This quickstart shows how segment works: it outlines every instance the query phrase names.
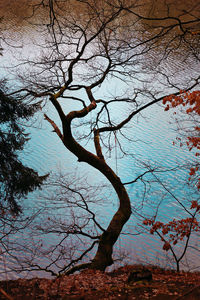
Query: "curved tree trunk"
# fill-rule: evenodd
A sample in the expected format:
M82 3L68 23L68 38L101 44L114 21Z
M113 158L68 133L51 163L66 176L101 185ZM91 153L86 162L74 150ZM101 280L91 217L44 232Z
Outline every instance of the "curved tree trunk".
M112 254L113 250L113 246L117 240L121 232L124 225L128 220L131 214L131 206L129 197L127 192L120 179L110 167L106 163L101 153L101 149L97 147L101 145L96 145L97 155L95 155L85 149L79 144L75 141L71 133L71 127L72 115L69 114L65 119L65 122L63 122L63 143L72 153L76 155L79 161L85 162L92 166L98 170L109 180L116 192L118 196L119 200L119 207L117 211L114 215L107 229L103 233L100 238L97 252L90 266L92 268L101 270L105 270L105 268L113 263ZM98 138L97 134L95 138Z
M77 111L72 111L66 116L56 98L60 96L60 93L51 97L50 99L57 111L62 122L63 135L55 123L45 115L45 118L49 121L67 149L77 157L79 162L85 162L101 172L110 182L118 195L119 203L119 207L117 211L114 215L107 229L103 233L100 238L98 248L95 256L91 263L84 264L73 268L74 269L66 273L70 274L74 271L86 268L92 268L101 270L105 270L105 268L113 263L112 255L113 251L113 247L121 232L123 227L130 217L131 213L131 206L129 197L127 192L119 177L115 173L106 163L103 156L99 140L99 130L94 130L94 142L96 150L96 155L88 151L84 148L73 138L71 130L71 122L76 118L81 118L87 115L92 110L96 108L96 103L91 93L91 91L88 87L87 93L91 102L89 106L85 107L81 110Z
M121 189L121 199L119 198L120 202L120 206L118 210L113 217L108 227L104 233L102 235L99 242L99 246L96 254L92 262L92 267L104 271L106 267L112 264L113 262L112 257L113 247L119 236L125 223L127 222L131 214L131 212L130 201L127 193L120 181L119 180L120 183L118 188Z

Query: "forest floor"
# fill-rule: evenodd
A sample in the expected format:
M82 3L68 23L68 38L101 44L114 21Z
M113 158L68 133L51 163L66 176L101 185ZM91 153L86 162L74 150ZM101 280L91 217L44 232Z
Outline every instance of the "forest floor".
M105 273L98 271L86 270L74 275L64 276L54 279L43 279L39 278L29 279L20 279L0 282L0 300L35 300L39 299L44 300L54 299L59 300L69 300L73 299L77 300L118 299L134 299L138 300L142 299L167 300L173 299L190 300L195 300L200 299L200 273L177 272L154 267L147 267L152 273L152 280L143 280L135 282L128 282L129 274L139 267L134 265L120 268L110 273Z

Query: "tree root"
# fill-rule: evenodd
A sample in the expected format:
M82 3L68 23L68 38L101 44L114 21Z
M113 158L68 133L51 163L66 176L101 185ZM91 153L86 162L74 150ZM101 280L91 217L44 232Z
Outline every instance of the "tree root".
M81 270L85 269L89 268L87 269L92 269L92 264L93 266L92 262L90 263L86 263L75 266L63 273L66 275L68 275L72 274L77 271L81 271Z

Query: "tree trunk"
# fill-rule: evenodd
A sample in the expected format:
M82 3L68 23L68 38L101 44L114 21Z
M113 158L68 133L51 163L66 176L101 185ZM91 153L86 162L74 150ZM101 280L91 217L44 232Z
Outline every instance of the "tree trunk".
M63 130L64 134L63 138L63 142L67 149L77 156L79 161L85 162L92 166L98 170L109 180L116 192L118 196L119 200L119 207L117 211L113 217L107 229L103 233L100 238L98 247L97 252L89 268L99 269L104 271L106 267L111 265L113 262L112 255L113 251L113 247L119 236L125 223L127 222L130 217L131 213L131 206L129 197L127 192L120 179L110 167L106 163L103 157L100 157L88 151L75 141L71 133L71 129L70 127L72 118L63 124Z
M131 210L127 207L126 209L120 208L118 210L113 217L108 227L104 233L102 235L100 239L98 249L96 254L92 262L92 263L91 267L97 269L104 271L106 267L112 265L113 261L112 257L113 247L119 236L125 223L127 222L131 214ZM128 197L126 201L129 201Z

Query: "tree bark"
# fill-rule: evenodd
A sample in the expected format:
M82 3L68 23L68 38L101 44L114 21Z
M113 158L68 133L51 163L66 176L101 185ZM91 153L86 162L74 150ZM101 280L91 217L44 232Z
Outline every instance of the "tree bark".
M64 134L62 140L67 149L77 156L79 162L80 161L85 162L92 166L98 170L109 180L116 192L118 196L119 202L119 207L117 211L114 215L107 229L103 233L100 238L98 247L97 252L89 268L98 269L104 271L106 267L113 263L112 255L113 251L113 247L119 236L121 232L123 227L130 217L131 213L131 206L129 197L127 192L120 179L110 167L106 163L102 155L95 155L83 148L80 144L76 142L72 135L71 130L71 125L72 117L71 113L65 117L65 122L63 122L63 132Z
M66 148L76 156L79 162L85 162L101 172L111 183L117 194L119 201L119 207L117 211L114 215L107 229L104 231L99 240L98 248L95 256L91 263L83 264L78 269L90 268L97 269L104 271L106 267L112 265L113 261L112 257L113 247L119 236L124 226L130 217L131 213L131 203L127 192L119 177L115 173L106 163L102 153L99 138L99 130L94 130L94 142L96 150L96 155L88 151L79 144L73 137L71 130L71 122L76 118L82 118L88 114L92 110L96 108L96 103L91 92L90 88L87 89L88 96L91 102L88 106L78 111L72 111L66 115L64 113L58 101L56 95L52 95L50 99L57 111L62 122L63 134L61 132L53 121L45 115L45 119L50 122L55 131L62 141ZM73 270L77 270L76 266ZM72 273L70 270L68 274Z

